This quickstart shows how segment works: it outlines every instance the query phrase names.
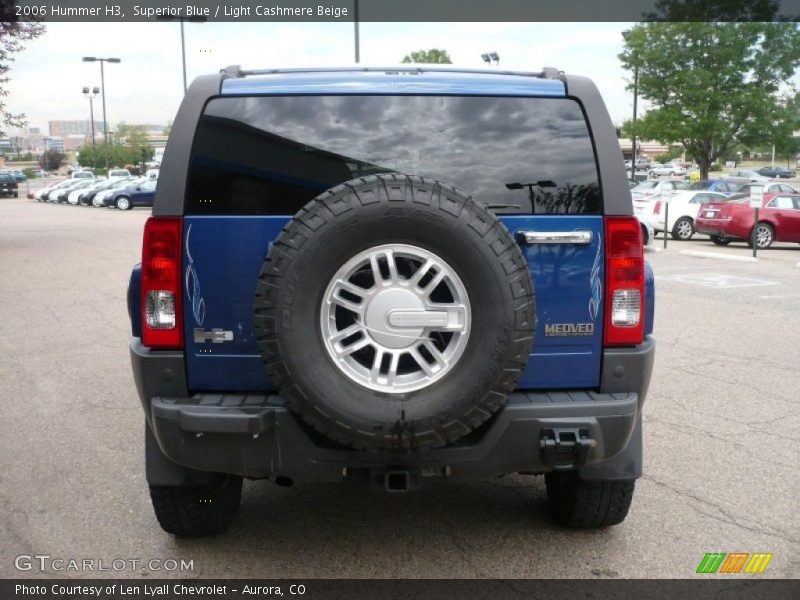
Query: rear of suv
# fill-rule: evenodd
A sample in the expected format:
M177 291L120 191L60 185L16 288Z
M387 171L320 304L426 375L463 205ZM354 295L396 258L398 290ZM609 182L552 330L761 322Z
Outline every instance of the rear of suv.
M625 519L642 466L642 410L653 366L653 276L643 257L640 224L635 218L615 131L594 83L550 69L532 73L423 68L246 70L231 66L217 75L200 77L190 86L174 122L150 219L145 224L142 261L132 272L128 297L133 336L130 348L134 377L145 414L146 473L156 517L164 530L180 536L223 532L239 506L243 478L270 479L278 484L355 481L398 493L414 489L430 479L457 481L516 473L544 475L551 512L563 526L594 528L617 524Z

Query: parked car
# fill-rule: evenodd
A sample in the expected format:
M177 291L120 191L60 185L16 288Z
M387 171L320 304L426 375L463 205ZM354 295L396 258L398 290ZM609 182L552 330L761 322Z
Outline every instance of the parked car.
M733 182L743 184L757 182L766 182L770 180L770 178L762 175L753 170L743 169L737 169L723 176L723 178L733 181Z
M48 176L48 172L42 169L35 169L31 171L36 178L43 178Z
M669 194L677 191L689 189L689 184L679 180L659 180L652 179L641 182L631 189L631 196L635 206L643 206L648 202L652 201L664 194Z
M780 166L773 167L762 167L755 172L765 177L774 178L792 178L796 176L796 172L791 170L786 167Z
M0 175L0 195L18 197L18 183L12 173L4 173Z
M111 208L115 207L121 210L130 210L135 207L139 206L152 207L157 184L157 180L153 179L139 179L124 187L116 188L109 193L105 195L102 201L104 206Z
M652 211L644 216L650 223L656 233L669 231L672 237L683 241L691 239L694 234L694 223L702 202L724 202L728 197L720 193L694 190L680 191L669 197L663 197L655 201L652 205ZM668 203L668 211L665 209Z
M159 174L160 170L159 168L151 168L146 171L145 176L146 178L151 179L158 179Z
M653 163L648 168L648 176L651 178L667 175L673 177L686 174L686 168L678 164L672 163L665 164Z
M764 195L764 199L768 201L777 194L795 194L799 192L794 186L783 182L770 181L762 183L753 183L740 186L737 192L748 196L753 195L754 191L760 192Z
M128 179L121 179L114 181L112 181L110 186L97 192L92 199L91 204L96 207L101 207L105 206L104 201L106 197L112 194L117 190L131 185L137 182L143 182L145 179L138 177L132 177Z
M94 172L87 170L73 170L70 174L70 179L94 179L95 177Z
M54 190L61 186L68 184L72 180L66 179L68 180L62 180L51 183L48 185L33 192L33 198L39 201L46 201L50 191Z
M76 189L80 189L90 185L91 182L85 179L73 179L70 184L53 191L48 196L48 202L57 203L66 203L69 194Z
M94 185L80 191L78 198L78 204L85 206L92 206L95 196L98 194L116 187L120 187L135 179L134 177L112 180L107 179L102 181L99 181Z
M642 246L648 246L655 237L655 232L651 224L649 219L644 218L644 210L641 208L634 207L634 214L640 222L642 235Z
M645 158L636 158L636 171L646 171L651 164L649 160ZM626 170L631 170L631 166L632 162L631 160L625 160L625 166Z
M28 179L27 175L20 170L13 170L13 175L17 182L24 182Z
M790 195L780 194L762 201L762 206L759 211L759 221L755 226L755 211L750 205L750 196L736 197L733 201L708 203L701 205L695 224L696 231L710 236L712 242L718 245L726 245L735 240L744 240L752 247L754 232L757 248L762 249L768 248L774 241L785 242L800 242L800 194Z
M107 180L96 180L86 180L82 185L78 185L71 187L66 196L66 203L73 205L77 205L81 204L81 197L102 185L107 184Z
M130 346L133 375L145 415L146 474L155 515L163 529L178 536L217 534L228 526L240 501L243 477L291 482L373 482L389 492L408 492L433 476L446 480L486 478L520 471L543 474L554 519L568 527L600 528L624 521L642 468L641 414L653 364L653 279L643 254L639 221L633 215L616 133L596 86L588 79L545 70L537 75L412 67L395 68L246 74L237 67L195 80L186 93L172 131L170 151L186 159L164 162L165 176L144 229L142 262L132 270L127 298L134 337ZM551 183L539 194L527 183L544 179Z
M108 173L108 179L111 180L126 179L131 177L130 171L126 169L111 169Z
M734 182L722 179L715 179L711 180L701 180L691 185L691 190L716 192L728 195L738 192L740 186Z

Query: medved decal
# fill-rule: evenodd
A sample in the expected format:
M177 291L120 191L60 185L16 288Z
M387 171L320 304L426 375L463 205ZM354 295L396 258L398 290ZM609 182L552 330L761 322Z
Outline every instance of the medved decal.
M196 324L202 326L205 315L205 305L204 300L201 295L200 284L193 263L193 259L190 250L190 237L192 225L190 224L187 231L185 247L187 259L187 264L185 274L185 291L187 295L187 299L191 302L193 316Z

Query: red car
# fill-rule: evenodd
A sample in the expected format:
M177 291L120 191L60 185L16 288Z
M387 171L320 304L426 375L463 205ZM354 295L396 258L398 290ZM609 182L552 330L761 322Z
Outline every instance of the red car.
M720 245L726 245L735 240L745 240L751 246L755 211L749 204L749 197L737 195L724 202L703 203L700 208L694 226L695 232L709 235L713 243ZM763 200L755 233L757 249L767 248L775 241L800 243L800 193L770 195Z

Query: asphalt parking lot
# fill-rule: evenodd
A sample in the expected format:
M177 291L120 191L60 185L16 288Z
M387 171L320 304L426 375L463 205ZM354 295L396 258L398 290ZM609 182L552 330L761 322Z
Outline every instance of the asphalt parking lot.
M61 576L334 577L527 577L692 577L705 552L772 552L774 556L763 577L796 577L800 563L800 521L797 517L800 367L800 246L784 244L760 253L758 262L688 256L682 251L699 250L747 258L751 252L743 243L720 249L703 240L681 243L670 240L668 250L647 253L656 274L656 367L644 413L646 466L626 523L597 533L559 529L546 515L543 478L513 475L489 482L431 485L419 492L396 496L336 485L297 485L287 489L264 482L246 482L240 516L225 536L196 540L176 540L160 531L151 509L144 478L142 414L129 367L128 344L130 333L125 297L130 268L139 258L142 226L150 210L121 211L38 203L21 198L0 201L0 577L54 575L15 570L14 556L39 553L68 559L192 559L193 572L175 573L137 569L118 572L56 573Z

